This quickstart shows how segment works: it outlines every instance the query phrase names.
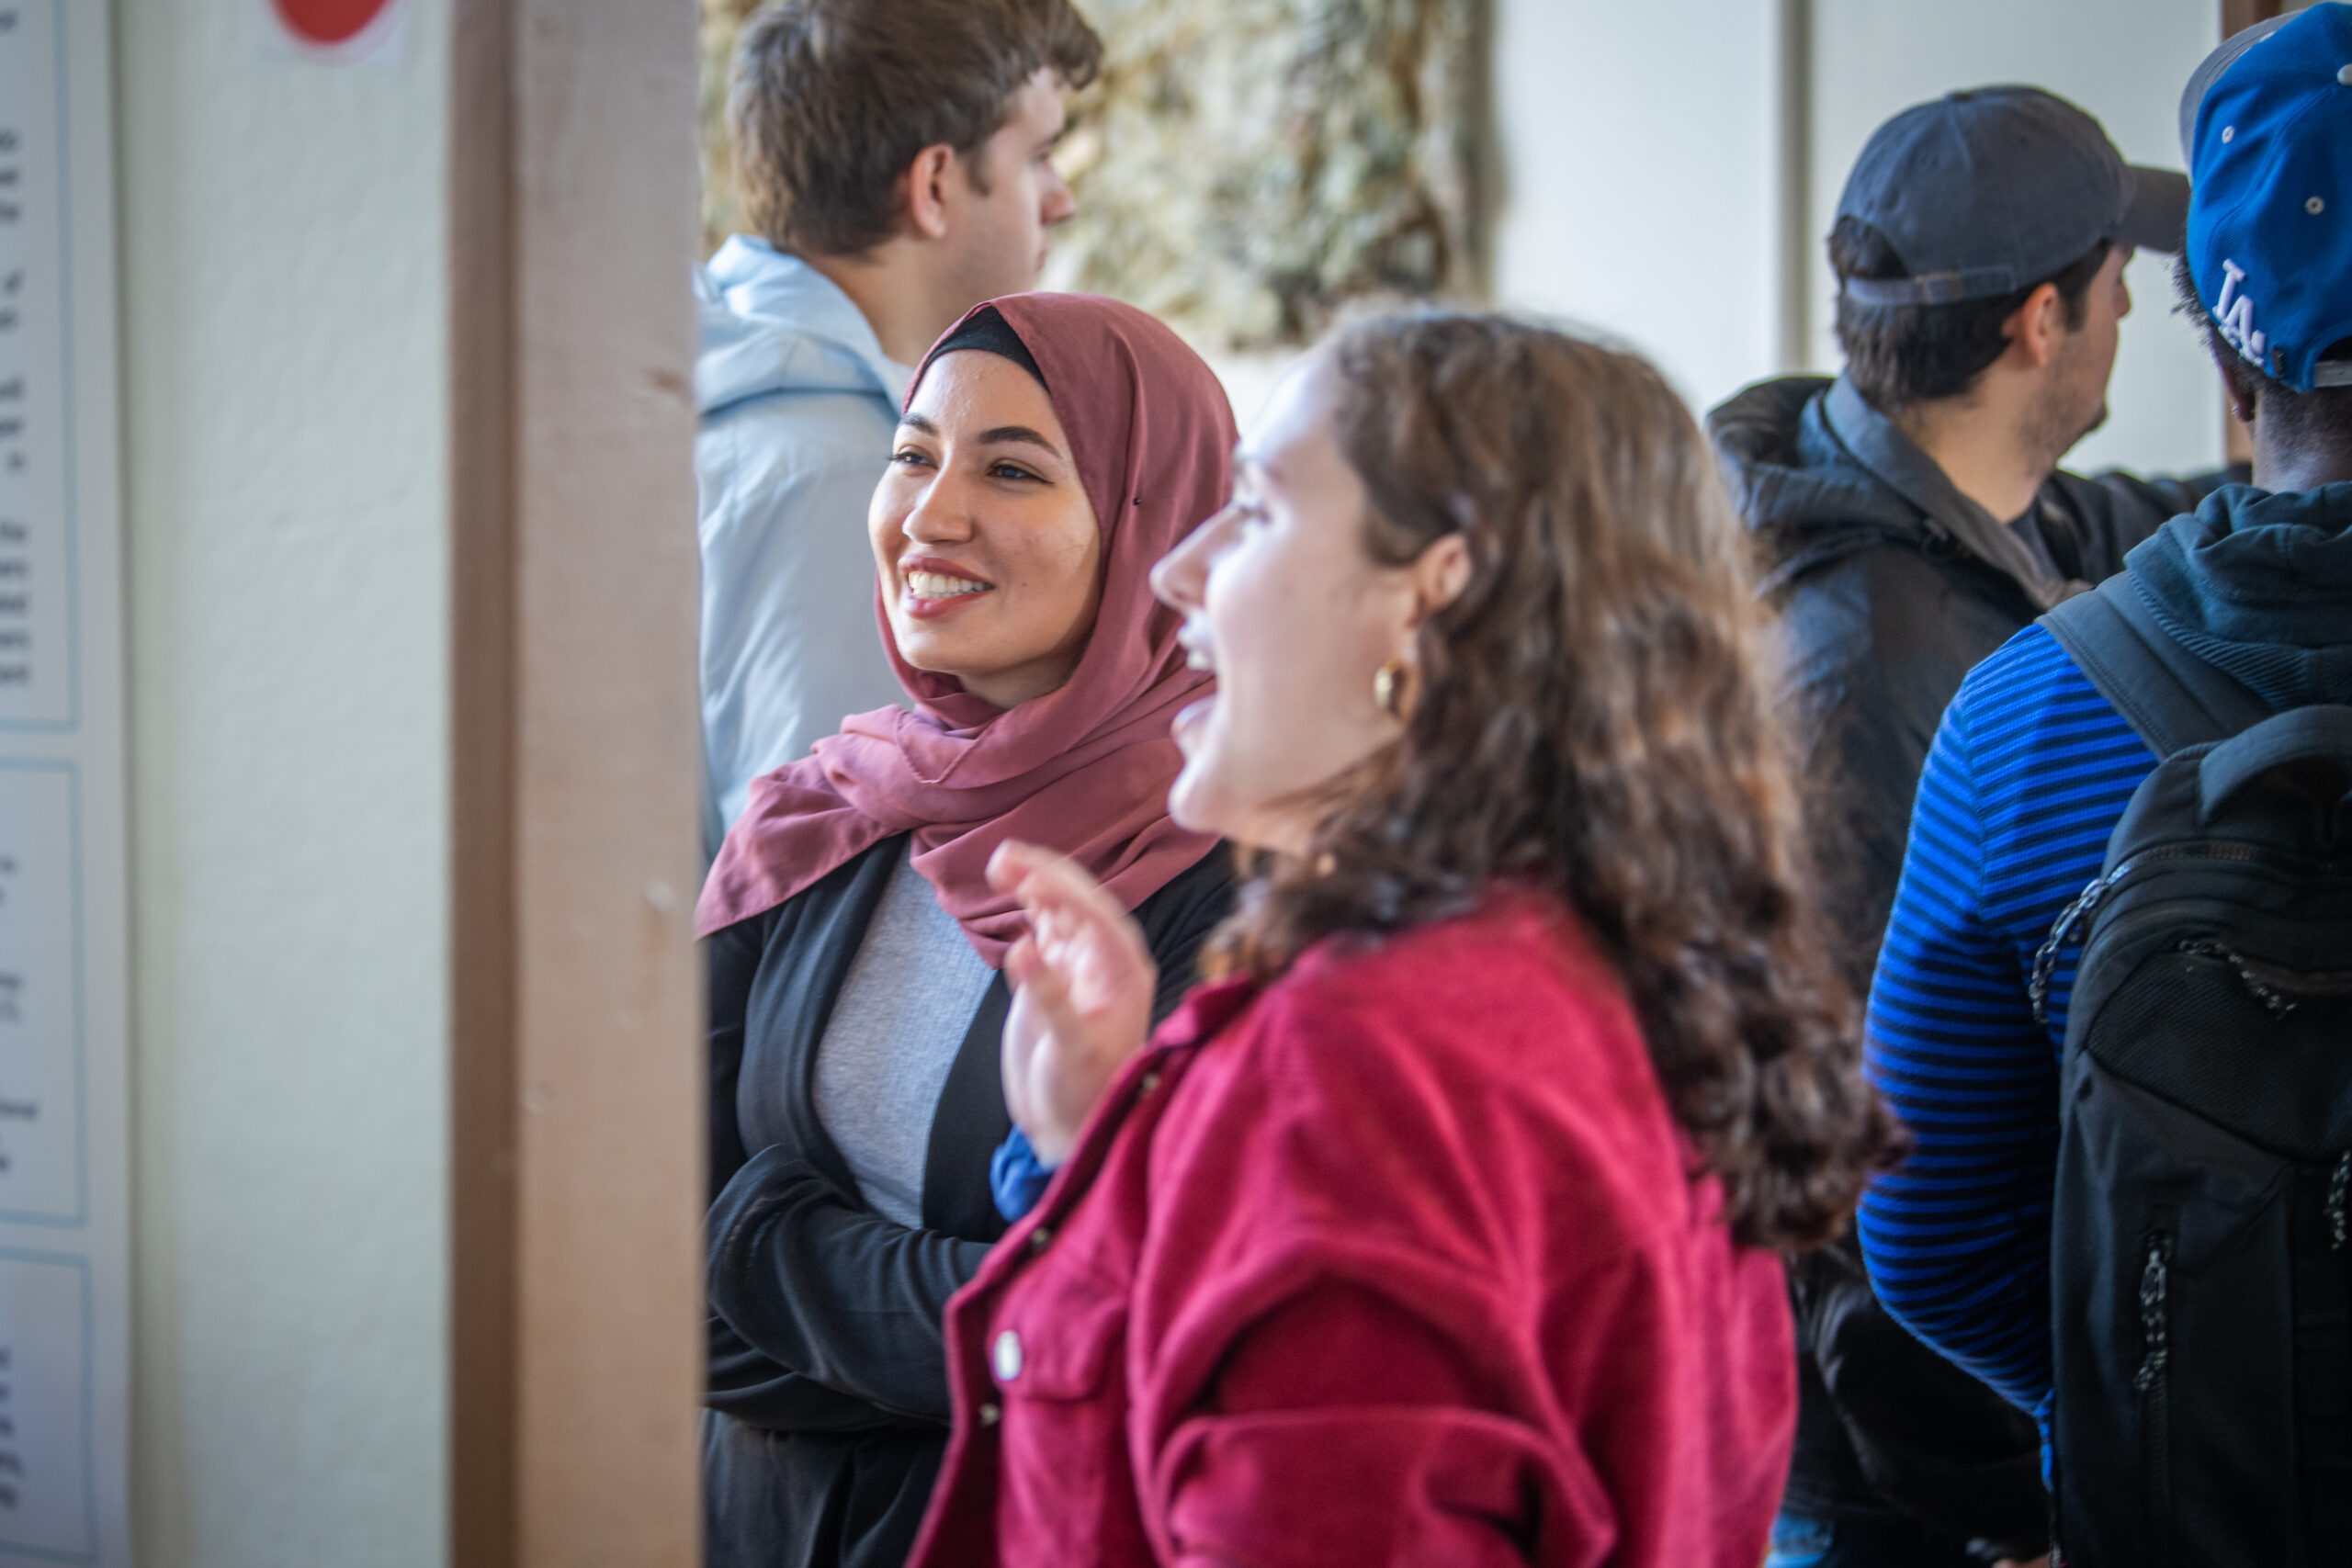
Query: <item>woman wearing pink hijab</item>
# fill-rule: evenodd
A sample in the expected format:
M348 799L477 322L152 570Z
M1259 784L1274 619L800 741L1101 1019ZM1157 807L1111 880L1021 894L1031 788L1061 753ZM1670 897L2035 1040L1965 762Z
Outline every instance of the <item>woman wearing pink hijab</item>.
M713 1204L708 1219L711 1358L705 1433L708 1563L896 1567L910 1549L943 1453L950 1408L941 1314L1004 1228L989 1190L990 1159L1011 1130L999 1070L1006 951L1025 929L1019 905L988 885L989 857L1008 840L1046 843L1079 862L1135 915L1163 976L1156 1011L1171 1010L1192 976L1196 948L1230 907L1231 863L1214 839L1175 826L1165 803L1182 764L1170 720L1208 685L1178 642L1179 617L1151 595L1150 567L1226 499L1236 433L1226 399L1208 368L1166 328L1133 308L1086 296L1027 295L981 305L934 345L910 387L891 460L869 511L884 639L914 707L854 716L808 758L758 782L718 857L696 913L710 942Z

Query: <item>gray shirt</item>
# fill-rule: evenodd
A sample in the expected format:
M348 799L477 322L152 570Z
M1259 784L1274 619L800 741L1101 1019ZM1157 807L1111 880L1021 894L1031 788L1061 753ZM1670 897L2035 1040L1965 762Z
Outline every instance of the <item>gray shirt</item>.
M920 1227L924 1174L932 1122L946 1077L995 973L984 964L901 847L898 864L848 972L819 1046L814 1102L820 1122L846 1161L868 1206L899 1224Z

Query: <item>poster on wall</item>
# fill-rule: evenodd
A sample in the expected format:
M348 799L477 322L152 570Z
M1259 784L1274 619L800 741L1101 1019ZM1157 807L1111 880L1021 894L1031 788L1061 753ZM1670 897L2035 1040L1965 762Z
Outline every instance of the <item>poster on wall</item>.
M0 0L0 1562L128 1568L127 1445L128 1331L127 924L122 611L107 6L100 0Z

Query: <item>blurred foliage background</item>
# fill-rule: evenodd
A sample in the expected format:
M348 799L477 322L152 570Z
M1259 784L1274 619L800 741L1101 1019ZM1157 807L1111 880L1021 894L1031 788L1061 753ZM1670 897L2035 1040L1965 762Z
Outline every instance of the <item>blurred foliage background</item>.
M1060 162L1080 200L1080 216L1058 231L1044 287L1109 293L1154 312L1212 350L1278 349L1309 342L1351 299L1478 295L1486 281L1479 178L1484 118L1484 0L1080 0L1107 49L1102 79L1076 99ZM735 35L760 0L700 0L706 245L713 249L740 221L726 148L723 107Z
M746 18L758 10L763 0L700 0L698 49L700 79L700 140L703 176L701 209L705 256L715 251L726 237L743 226L728 144L725 111L735 40Z

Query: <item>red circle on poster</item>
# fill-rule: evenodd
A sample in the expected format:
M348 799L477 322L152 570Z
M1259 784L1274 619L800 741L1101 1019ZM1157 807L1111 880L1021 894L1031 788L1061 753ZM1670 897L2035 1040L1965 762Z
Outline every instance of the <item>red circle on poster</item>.
M283 23L301 42L330 47L346 42L368 27L387 7L391 0L272 0L273 6Z

